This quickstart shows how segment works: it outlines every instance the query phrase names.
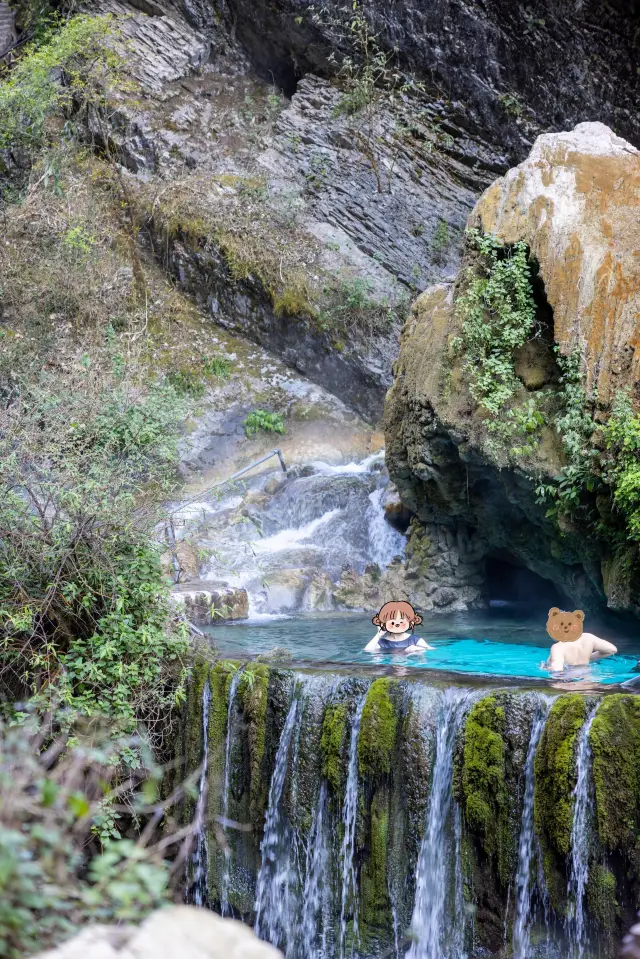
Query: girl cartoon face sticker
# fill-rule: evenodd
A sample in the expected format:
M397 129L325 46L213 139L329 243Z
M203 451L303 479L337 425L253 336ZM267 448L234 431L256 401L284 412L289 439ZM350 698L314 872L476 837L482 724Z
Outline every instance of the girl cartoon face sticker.
M372 621L374 625L378 626L386 630L387 632L400 634L410 631L417 625L422 624L422 618L407 601L392 601L383 605Z

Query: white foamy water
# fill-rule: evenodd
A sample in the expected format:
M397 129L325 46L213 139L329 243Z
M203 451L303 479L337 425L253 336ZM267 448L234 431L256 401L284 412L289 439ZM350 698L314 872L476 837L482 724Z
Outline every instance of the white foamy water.
M577 781L574 790L574 809L571 840L570 873L568 888L568 898L570 905L568 920L568 929L572 950L572 956L576 959L583 959L586 943L586 929L584 903L589 871L590 825L589 819L591 751L589 741L589 733L598 708L598 703L590 713L579 734L576 762Z
M463 867L456 857L459 834L455 824L457 812L453 802L452 787L453 758L457 731L465 714L465 704L469 695L467 691L451 688L444 693L441 715L436 734L436 751L427 824L419 855L416 873L416 889L411 927L414 938L406 959L463 959L460 942L462 937L457 927L464 922L464 915L456 916L456 909L460 886L457 871ZM453 842L447 831L447 824L452 812L454 817ZM447 916L447 894L452 885L454 890L452 905Z
M255 542L254 547L257 552L264 553L278 553L304 544L306 548L318 548L317 544L310 542L314 534L321 528L325 526L342 513L341 509L337 508L328 511L321 516L297 528L285 529L273 535Z
M318 473L327 474L359 474L369 472L374 465L384 463L384 450L379 450L359 462L352 462L345 464L330 464L323 461L317 461L313 462L312 466Z
M222 814L223 826L228 821L231 773L231 750L233 733L232 722L235 697L242 671L238 668L233 675L230 685L227 715L227 722L223 792L222 803ZM220 897L221 913L223 917L230 913L228 897L230 874L230 850L227 844L224 850L224 862L220 888Z
M392 527L386 519L383 501L386 490L380 487L369 494L370 505L366 516L368 527L370 546L370 560L385 569L397 555L404 556L406 545L406 537L401 533Z
M288 942L292 939L290 925L292 914L291 903L293 874L294 868L291 858L291 836L281 809L281 801L288 767L289 751L296 723L299 700L294 695L281 736L276 755L274 771L271 781L263 838L260 849L261 865L257 880L255 932L260 937L276 945Z
M207 794L208 754L208 726L211 698L211 691L209 681L204 684L202 706L202 737L203 747L202 768L199 783L199 793L196 808L195 821L197 825L195 848L190 864L192 877L191 890L187 884L187 901L197 906L204 907L208 894L208 860L207 833L205 819L205 810Z
M516 913L513 929L513 951L514 959L531 959L530 942L532 883L532 866L537 849L537 843L534 825L534 794L535 780L534 775L535 755L546 721L549 709L549 702L541 698L533 720L525 767L525 777L524 798L519 840L516 876Z
M346 952L347 911L350 905L353 916L353 941L358 942L358 913L356 872L354 866L355 836L358 805L358 761L357 746L363 711L367 694L363 694L358 703L351 730L347 777L342 814L344 833L341 852L342 866L342 882L340 928L340 959L344 959Z

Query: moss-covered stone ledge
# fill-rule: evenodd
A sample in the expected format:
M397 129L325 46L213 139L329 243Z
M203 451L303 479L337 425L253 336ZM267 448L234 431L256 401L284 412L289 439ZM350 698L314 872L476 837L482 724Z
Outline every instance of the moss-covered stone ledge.
M333 882L329 910L331 924L339 923L345 790L355 714L364 697L357 748L358 796L354 859L358 887L357 914L346 914L348 941L357 915L360 941L372 955L391 947L395 929L409 928L415 887L416 863L427 819L444 689L438 682L312 671L301 673L264 663L196 662L192 670L183 727L176 742L181 776L198 770L202 759L203 692L208 681L211 691L208 727L208 798L209 904L219 906L225 869L229 869L227 897L236 915L252 921L265 815L278 746L293 699L297 700L296 723L288 751L286 777L278 809L295 849L307 849L324 795L328 798L323 835ZM536 753L534 818L546 888L552 909L561 921L567 912L567 878L570 867L577 749L581 730L596 706L590 732L593 815L585 905L591 929L596 930L603 957L613 957L620 932L633 919L640 886L640 700L632 695L566 693L553 699ZM534 719L542 705L538 692L504 689L472 692L457 735L452 778L453 797L462 820L461 862L465 899L474 912L474 943L488 954L497 954L511 937L515 909L513 892L523 808L526 761ZM242 827L224 830L230 856L225 857L219 822L222 814ZM194 795L186 803L185 817L193 817Z

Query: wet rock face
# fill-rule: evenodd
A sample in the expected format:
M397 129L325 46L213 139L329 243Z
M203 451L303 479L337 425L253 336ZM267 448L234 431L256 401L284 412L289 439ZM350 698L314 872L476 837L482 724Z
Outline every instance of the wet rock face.
M353 861L356 894L347 905L348 928L357 914L359 929L353 955L360 959L394 953L394 940L411 926L421 845L428 830L434 855L443 854L463 881L465 910L446 893L441 926L464 943L466 955L475 958L504 955L520 909L515 877L522 874L523 835L528 854L532 932L547 919L552 946L567 914L579 735L596 700L577 694L559 694L552 703L536 692L513 689L478 692L387 677L375 679L222 662L195 666L183 733L177 747L181 775L196 770L201 760L203 687L210 681L208 796L210 824L220 815L251 828L225 830L231 856L224 860L218 827L208 828L208 907L219 908L222 876L233 913L253 925L257 886L263 866L280 893L260 927L275 944L291 954L311 955L309 944L327 938L330 959L338 955L332 944L340 927L345 854L342 840L346 808L354 818ZM640 745L640 713L634 695L603 695L591 727L592 759L587 774L594 796L589 858L589 886L584 896L591 943L602 957L613 959L622 934L632 921L638 886L636 835L640 814L637 774ZM450 752L447 810L439 819L430 815L439 749ZM450 698L460 704L448 747L439 735ZM280 858L261 863L261 842L265 829ZM295 699L295 715L286 750L280 749ZM605 782L616 773L615 803ZM274 806L276 767L283 785ZM528 825L524 825L525 792L530 801ZM303 940L308 951L293 949ZM455 841L456 820L462 829ZM291 857L296 848L307 854Z
M603 120L636 143L640 130L636 108L638 85L633 48L638 12L637 5L590 0L579 4L541 0L535 3L492 0L481 5L467 0L406 0L392 5L381 0L368 0L365 11L389 48L397 46L403 66L423 77L450 100L464 102L468 126L503 144L511 162L522 157L530 143L530 131L571 126L583 119ZM331 72L327 57L340 41L332 30L315 26L305 0L280 0L276 3L251 0L218 0L220 11L234 24L238 38L261 71L273 74L277 82L292 87L300 74ZM336 17L344 5L338 0L322 4Z
M404 502L423 523L447 520L475 531L478 552L506 549L537 574L555 583L572 601L594 608L606 602L613 608L632 611L636 605L632 588L621 592L606 545L590 540L589 533L567 521L552 520L535 492L541 477L557 476L565 461L560 436L551 423L541 428L539 446L529 457L515 456L499 461L489 453L485 416L469 392L467 375L451 344L463 331L455 303L465 279L464 268L454 284L434 286L419 298L404 329L394 385L386 400L387 463ZM565 356L580 354L584 359L587 396L597 394L600 414L605 416L620 389L630 387L637 402L640 361L637 332L640 291L636 262L640 238L636 213L640 191L638 151L601 124L582 124L572 132L540 136L529 158L498 181L480 197L469 223L497 236L505 245L525 241L538 268L549 310L547 334ZM524 400L549 388L555 376L549 350L541 340L513 357Z
M636 400L640 400L640 345L638 341L638 314L640 310L640 279L637 262L640 243L640 152L601 123L580 123L572 132L540 136L528 158L496 183L483 195L474 210L471 220L509 244L524 239L539 264L546 297L553 311L553 336L565 355L580 348L587 368L587 390L597 393L600 406L608 407L619 389L631 386Z

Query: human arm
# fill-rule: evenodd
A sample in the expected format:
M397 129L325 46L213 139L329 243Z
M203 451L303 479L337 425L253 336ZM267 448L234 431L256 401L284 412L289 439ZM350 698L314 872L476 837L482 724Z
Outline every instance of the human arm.
M564 668L565 664L564 653L561 643L555 643L551 649L549 659L546 666L551 672L561 672Z
M613 644L607 641L594 636L592 642L592 655L595 654L599 657L603 657L605 656L617 654L617 647Z
M379 649L378 639L384 634L385 630L379 629L373 639L365 646L364 651L374 652Z
M420 638L411 646L406 649L406 653L422 652L426 650L432 650L436 647L430 646L424 639Z

